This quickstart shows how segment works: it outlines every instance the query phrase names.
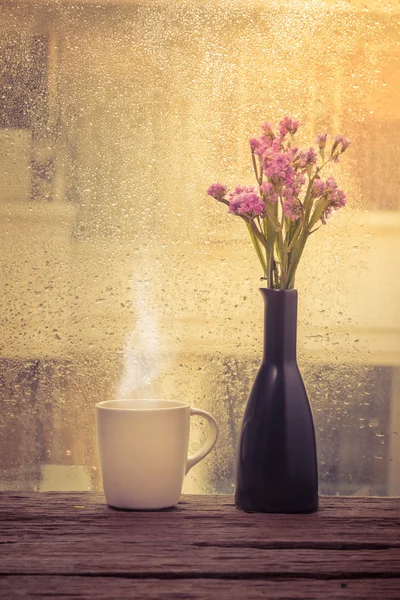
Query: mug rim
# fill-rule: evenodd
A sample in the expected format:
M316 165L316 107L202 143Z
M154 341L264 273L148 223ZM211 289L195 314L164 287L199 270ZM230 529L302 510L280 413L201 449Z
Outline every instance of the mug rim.
M175 410L179 410L183 408L191 408L189 403L176 400L171 400L159 398L158 399L144 398L126 398L124 399L107 400L96 403L95 408L104 410L111 411L142 412L167 411ZM144 407L122 406L127 402L140 402L148 403L148 405ZM154 402L154 406L150 405ZM165 405L160 406L160 403Z

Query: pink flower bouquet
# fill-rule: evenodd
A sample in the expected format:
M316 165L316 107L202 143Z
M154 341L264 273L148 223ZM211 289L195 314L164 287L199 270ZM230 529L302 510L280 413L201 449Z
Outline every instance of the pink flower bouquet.
M335 137L329 151L326 151L327 133L319 134L315 141L318 147L301 150L291 144L300 125L299 121L286 116L275 129L268 123L262 123L260 136L250 139L251 155L257 186L236 186L231 193L225 185L216 182L208 188L207 193L218 201L227 205L229 213L239 216L245 221L263 270L263 275L268 287L275 289L292 289L294 285L296 270L306 243L309 236L319 229L318 223L325 224L328 217L346 204L346 196L332 176L322 179L321 173L326 164L339 162L341 154L346 150L350 143L348 139L339 135Z

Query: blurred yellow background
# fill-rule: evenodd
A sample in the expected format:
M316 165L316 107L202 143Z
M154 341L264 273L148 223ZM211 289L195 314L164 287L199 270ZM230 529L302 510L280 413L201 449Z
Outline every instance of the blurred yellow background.
M235 447L244 404L261 358L262 310L258 262L243 224L204 193L211 182L253 183L248 138L257 133L260 121L278 122L286 113L304 122L298 141L307 146L320 131L347 136L353 141L334 174L348 196L348 206L310 239L298 272L299 308L299 360L313 408L318 440L322 493L389 495L400 494L400 280L399 145L400 123L400 6L382 2L268 1L76 1L0 2L0 261L3 287L0 309L0 489L97 489L100 485L95 447L94 402L115 397L161 397L182 399L214 413L222 427L217 449L186 479L186 492L226 492L233 491ZM201 443L202 425L193 426L194 445Z

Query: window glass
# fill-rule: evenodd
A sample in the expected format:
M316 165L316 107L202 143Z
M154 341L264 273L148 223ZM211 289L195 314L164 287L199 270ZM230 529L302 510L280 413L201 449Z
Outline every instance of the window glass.
M15 2L0 2L0 259L2 287L0 310L0 485L2 489L79 490L100 488L95 441L94 406L97 401L127 397L159 397L182 400L214 413L222 428L217 448L186 477L185 491L201 493L232 492L234 481L234 460L242 412L261 359L263 312L258 264L244 225L204 193L212 182L253 183L248 141L263 120L277 122L288 113L303 121L299 143L310 144L317 133L344 134L353 142L334 173L348 197L348 206L311 237L298 271L299 308L298 357L314 413L318 441L321 492L331 494L400 495L400 332L397 320L400 301L399 245L400 237L398 146L400 127L399 11L386 2L274 1L100 1L93 4L82 1ZM193 425L193 446L200 444L204 433L200 420Z

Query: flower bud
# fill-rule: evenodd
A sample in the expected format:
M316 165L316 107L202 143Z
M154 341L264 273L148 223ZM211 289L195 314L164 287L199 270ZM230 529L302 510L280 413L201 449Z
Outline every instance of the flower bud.
M319 133L315 139L315 143L317 143L320 150L324 150L327 140L327 133L321 133L320 135Z

